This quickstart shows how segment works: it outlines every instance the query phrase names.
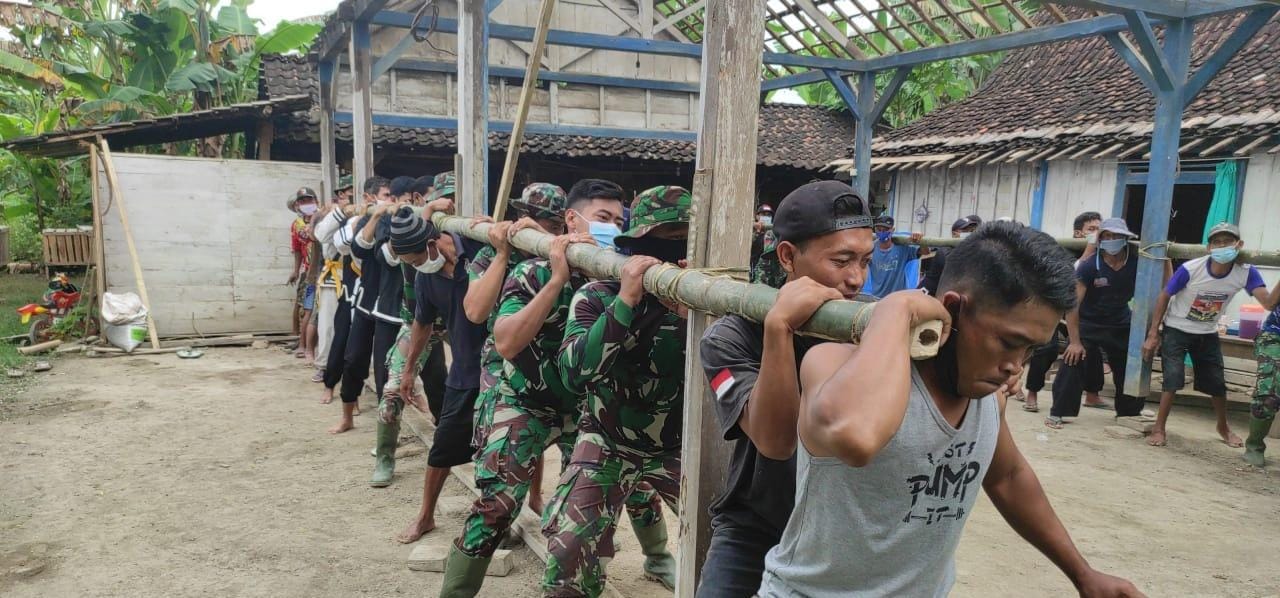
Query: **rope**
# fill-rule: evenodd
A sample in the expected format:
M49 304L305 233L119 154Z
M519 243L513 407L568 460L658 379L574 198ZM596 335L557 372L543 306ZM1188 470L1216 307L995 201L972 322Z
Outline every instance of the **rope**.
M860 330L865 330L869 323L874 309L874 303L859 304L852 315L850 333L849 339L860 342Z
M655 278L659 281L665 272L672 269L677 270L676 274L658 288L656 294L661 297L668 298L683 304L687 307L694 307L684 302L679 300L676 291L684 277L695 272L714 278L739 280L728 274L747 272L742 268L723 267L705 268L682 268L677 265L669 263L664 263L656 266ZM742 312L745 299L745 292L738 295L738 312Z
M1172 243L1168 241L1156 242L1141 246L1139 248L1138 252L1140 257L1144 257L1149 259L1161 261L1170 261L1170 259L1167 255L1163 256L1158 256L1151 253L1148 250L1156 248L1162 248L1167 253Z

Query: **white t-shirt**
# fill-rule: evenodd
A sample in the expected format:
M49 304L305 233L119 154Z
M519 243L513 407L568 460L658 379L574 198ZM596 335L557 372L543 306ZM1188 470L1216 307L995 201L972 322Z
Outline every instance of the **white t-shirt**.
M1261 276L1252 265L1236 263L1228 274L1220 278L1213 275L1209 269L1209 255L1186 262L1178 268L1166 286L1170 299L1164 321L1164 325L1191 334L1215 334L1220 316L1235 294L1242 290L1251 293L1255 288L1265 286Z

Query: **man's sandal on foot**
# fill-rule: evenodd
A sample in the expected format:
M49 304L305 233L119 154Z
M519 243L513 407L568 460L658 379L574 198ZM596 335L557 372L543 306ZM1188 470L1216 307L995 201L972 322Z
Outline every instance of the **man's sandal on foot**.
M1023 402L1022 409L1027 412L1038 413L1040 410L1037 403Z
M1064 425L1064 422L1062 418L1058 416L1048 416L1045 421L1045 426L1054 429L1062 429Z

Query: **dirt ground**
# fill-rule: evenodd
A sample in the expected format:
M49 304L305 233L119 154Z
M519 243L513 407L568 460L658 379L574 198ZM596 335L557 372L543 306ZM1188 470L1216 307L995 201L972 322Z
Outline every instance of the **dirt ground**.
M101 359L63 358L53 370L21 386L0 384L0 596L435 596L441 575L407 570L409 549L391 538L417 511L425 456L400 459L396 483L389 489L368 488L374 427L368 402L354 432L334 437L323 432L336 418L338 406L317 404L319 385L308 382L309 372L279 349L209 349L202 359L187 362L170 355ZM1240 451L1217 443L1209 411L1183 407L1173 413L1169 448L1160 449L1106 435L1107 413L1091 410L1059 432L1041 426L1042 415L1010 411L1012 430L1079 546L1097 568L1132 579L1151 596L1280 596L1274 556L1280 548L1280 480L1273 471L1252 471L1240 462ZM956 597L1072 595L1071 586L1050 563L1016 536L982 498L960 543ZM610 565L611 580L623 596L667 596L660 586L639 579L637 546L629 531L619 530L624 552ZM527 548L519 548L515 573L505 578L488 578L482 596L535 597L542 566ZM421 541L442 546L458 533L463 514L456 512L437 515L441 528ZM445 493L457 504L471 496L463 484L451 479ZM1244 433L1243 415L1233 414L1237 431ZM555 482L549 470L546 494Z

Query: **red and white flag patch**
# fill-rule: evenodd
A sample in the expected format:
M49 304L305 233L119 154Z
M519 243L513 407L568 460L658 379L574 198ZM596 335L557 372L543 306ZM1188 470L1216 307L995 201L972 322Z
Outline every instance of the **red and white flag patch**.
M712 388L717 400L721 400L724 396L733 386L736 381L729 369L723 369L712 378L711 383Z

